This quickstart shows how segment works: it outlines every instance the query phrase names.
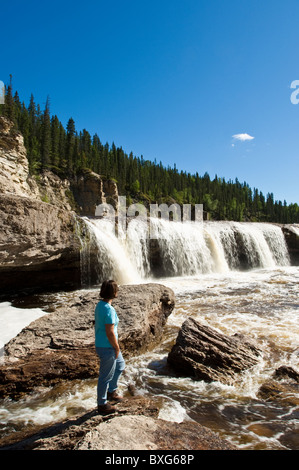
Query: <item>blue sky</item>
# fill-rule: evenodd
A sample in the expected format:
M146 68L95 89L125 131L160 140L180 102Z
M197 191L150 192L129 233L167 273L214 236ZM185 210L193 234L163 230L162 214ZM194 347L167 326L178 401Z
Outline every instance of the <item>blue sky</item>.
M115 143L129 153L172 166L176 164L177 168L202 175L207 171L213 179L215 174L228 180L238 178L266 194L273 191L275 199L299 203L298 176L299 138L299 106L291 102L291 83L299 78L299 62L297 52L299 41L299 2L295 0L278 1L274 0L178 0L76 1L9 1L1 5L1 55L0 80L7 83L12 73L14 90L18 90L22 101L28 104L31 92L42 108L49 94L52 114L57 114L64 125L72 115L78 131L85 128L92 134L97 133L103 142ZM240 133L254 138L247 140L236 138Z

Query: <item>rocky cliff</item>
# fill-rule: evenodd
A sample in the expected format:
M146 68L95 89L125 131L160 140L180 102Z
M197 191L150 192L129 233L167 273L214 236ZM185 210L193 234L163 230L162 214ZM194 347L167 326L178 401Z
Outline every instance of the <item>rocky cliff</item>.
M98 204L106 202L116 207L118 193L116 182L105 180L88 170L72 180L62 179L48 170L37 176L30 176L23 138L21 134L13 129L12 123L4 117L0 117L0 298L28 290L44 290L72 289L81 287L80 262L80 254L82 247L88 245L88 234L79 215L93 216Z
M80 286L80 239L78 235L79 223L74 213L59 208L55 206L27 197L0 193L0 296L10 295L26 289L39 290L53 290L61 288L71 288Z

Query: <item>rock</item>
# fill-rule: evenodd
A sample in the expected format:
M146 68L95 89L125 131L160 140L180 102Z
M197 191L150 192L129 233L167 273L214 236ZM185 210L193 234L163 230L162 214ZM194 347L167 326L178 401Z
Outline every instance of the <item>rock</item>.
M280 367L276 369L274 373L274 377L281 380L289 380L291 381L299 384L299 373L292 368L293 367L285 366L280 366Z
M80 258L81 254L88 255L87 266L94 266L97 255L89 244L89 235L83 221L76 213L95 216L96 205L106 202L116 207L118 195L116 182L109 180L104 180L98 175L88 170L72 180L62 179L50 171L45 171L38 175L30 175L24 142L22 135L14 129L13 123L0 115L0 298L9 299L11 295L32 291L48 291L76 289L82 286ZM99 281L98 271L91 267L88 281L91 285Z
M104 178L103 181L104 198L102 202L106 202L108 204L112 205L112 206L116 211L117 214L118 202L118 195L119 197L117 183L112 179L108 179Z
M79 235L80 227L80 221L74 213L56 207L56 206L26 197L4 194L0 194L0 297L18 293L24 289L47 290L77 288L81 287L80 268L80 260L81 240Z
M46 170L38 175L34 176L28 176L27 180L30 187L31 191L30 197L55 205L57 207L68 211L77 209L70 187L70 181L67 179L62 179L49 170Z
M173 423L151 417L128 415L113 418L110 421L101 423L86 434L76 445L74 450L186 450L215 450L234 449L229 443L221 439L214 433L200 425L194 422ZM48 446L43 449L50 450Z
M299 224L293 224L291 225L286 225L282 226L282 231L283 231L286 242L292 265L299 266Z
M7 364L0 367L0 397L8 397L17 399L31 392L37 387L42 386L46 387L58 384L64 381L79 380L83 380L92 377L96 377L98 372L99 366L94 350L85 348L80 348L71 350L57 350L55 349L37 350L9 365Z
M0 369L0 397L8 396L16 398L31 391L35 387L42 385L52 385L64 380L72 380L81 378L96 377L98 373L98 360L94 346L94 310L99 298L99 292L96 290L91 292L81 292L73 295L68 304L60 306L53 312L49 313L33 322L25 328L5 346L5 362ZM161 285L155 284L120 286L119 297L113 302L120 320L119 327L119 340L124 356L146 350L159 339L168 317L174 308L175 300L172 290Z
M93 172L88 170L74 178L71 183L71 188L75 199L78 206L80 215L85 216L95 216L95 211L97 205L103 202L104 193L103 188L103 182L100 176Z
M0 193L12 194L20 196L29 196L31 193L31 188L27 181L29 172L26 154L23 137L20 133L13 130L13 123L3 116L0 116Z
M291 367L287 366L281 366L273 372L273 377L271 378L260 387L257 395L260 398L267 401L277 401L282 404L295 407L299 405L298 390L299 392L299 373Z
M70 182L66 180L62 180L50 171L46 171L37 176L33 176L29 175L29 167L26 150L22 134L13 129L13 123L3 116L0 116L0 193L26 197L54 204L58 207L67 210L73 209L69 198L70 192Z
M260 352L256 346L237 336L227 336L207 326L201 324L191 317L184 322L173 347L168 356L168 362L175 371L186 376L190 376L196 380L203 380L207 382L218 381L229 384L238 377L239 373L257 364L260 354Z
M89 170L82 170L81 174L71 180L71 189L78 208L78 213L82 216L89 216L94 217L96 213L96 208L98 205L106 203L112 205L113 209L117 209L118 199L118 191L116 181L104 179L101 176Z
M32 432L25 434L20 432L0 441L0 450L185 450L235 450L236 448L227 441L222 439L215 433L195 422L189 421L178 423L169 422L158 418L158 410L154 401L144 397L132 397L124 400L121 404L117 404L117 413L108 417L103 417L92 411L63 422Z

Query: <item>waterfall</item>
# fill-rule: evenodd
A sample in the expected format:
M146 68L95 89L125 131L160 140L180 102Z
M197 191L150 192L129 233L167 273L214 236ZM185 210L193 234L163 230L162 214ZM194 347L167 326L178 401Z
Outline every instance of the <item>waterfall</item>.
M97 272L99 280L104 279L114 279L121 284L137 283L141 281L136 264L132 262L127 249L126 244L121 242L115 234L115 228L114 223L104 219L92 219L84 218L90 233L90 244L95 246L97 249L97 266L93 268Z
M120 283L137 283L152 277L175 276L189 276L208 273L223 273L233 270L261 268L270 268L276 266L286 266L290 264L288 252L283 233L280 227L270 224L262 223L214 222L172 222L152 217L150 224L145 220L134 219L129 222L124 237L118 239L114 222L104 219L93 219L83 218L88 228L90 242L96 249L96 259L92 262L95 266L99 282L105 278L114 278ZM91 262L85 259L82 265ZM83 256L89 251L85 248Z
M299 225L292 225L290 226L289 227L290 231L296 234L297 237L299 237Z

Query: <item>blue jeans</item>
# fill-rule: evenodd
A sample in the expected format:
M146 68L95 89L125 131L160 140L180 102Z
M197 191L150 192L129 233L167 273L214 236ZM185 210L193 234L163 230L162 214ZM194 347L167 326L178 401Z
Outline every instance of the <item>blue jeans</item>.
M125 362L120 351L116 360L115 356L115 352L113 348L108 348L96 347L96 352L99 357L100 361L100 366L98 382L97 389L97 404L100 405L106 404L107 400L107 391L112 392L117 389L118 380L125 367Z

